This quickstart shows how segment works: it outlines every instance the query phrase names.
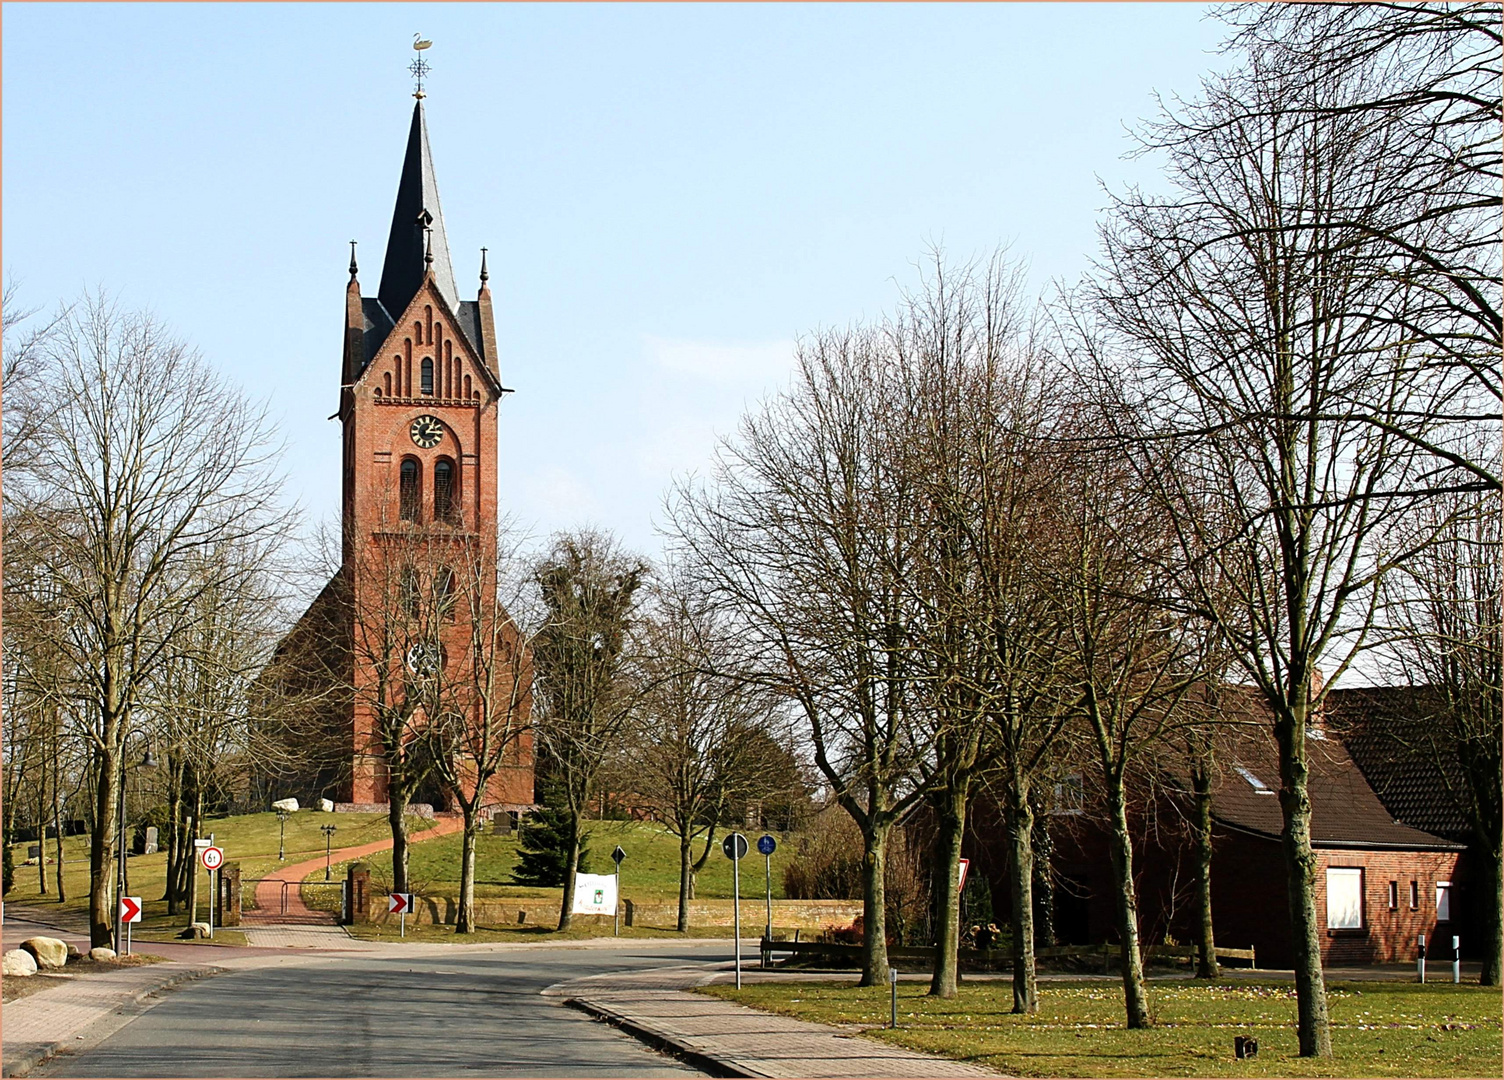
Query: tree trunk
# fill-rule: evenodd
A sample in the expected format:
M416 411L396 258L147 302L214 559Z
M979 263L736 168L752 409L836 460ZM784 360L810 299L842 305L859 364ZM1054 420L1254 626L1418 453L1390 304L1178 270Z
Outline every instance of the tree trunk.
M188 905L189 923L197 921L198 911L199 877L193 842L198 836L202 820L197 816L193 816L191 829L187 831L184 839L187 855L183 863L187 886L186 891Z
M476 930L474 914L476 843L479 825L478 807L473 803L461 806L464 821L462 833L461 871L458 909L456 915L456 934L470 934ZM478 803L480 792L478 790L476 802Z
M1108 776L1108 798L1111 817L1110 852L1115 888L1115 906L1121 945L1122 979L1124 987L1127 1027L1131 1029L1149 1028L1150 1022L1140 945L1135 887L1133 877L1133 861L1132 846L1126 811L1126 798L1121 774Z
M934 900L933 908L938 918L934 936L935 952L929 995L949 999L957 996L960 907L959 868L966 815L966 791L964 779L958 787L953 787L943 793L937 803L939 832L936 844L932 885Z
M181 900L179 853L180 819L182 811L182 774L180 766L174 758L169 757L167 769L168 789L167 833L162 844L167 860L164 894L169 915L177 915Z
M1195 834L1197 865L1197 896L1198 932L1197 979L1220 979L1220 970L1215 951L1215 938L1212 911L1211 880L1213 851L1212 830L1211 768L1209 762L1192 766L1192 780L1195 798Z
M889 826L870 826L864 831L863 888L863 912L864 926L861 986L880 986L886 984L888 977L888 959L886 942L885 895L885 859Z
M1050 832L1046 801L1046 789L1031 787L1031 810L1033 817L1031 836L1033 907L1035 924L1034 939L1036 949L1055 946L1056 939L1053 921L1053 840Z
M1298 1040L1300 1057L1330 1057L1332 1053L1327 1002L1321 965L1320 926L1314 901L1318 861L1311 844L1310 831L1311 807L1307 785L1308 769L1305 743L1306 693L1303 687L1290 717L1281 717L1275 726L1280 748L1282 783L1280 798L1284 819L1282 845L1286 860L1287 882L1298 1006Z
M39 785L37 795L38 849L39 895L47 895L48 890L46 869L47 857L45 852L47 795L46 781L47 777L47 756L44 751L40 765Z
M65 824L63 818L59 785L55 781L52 793L52 814L54 830L56 862L56 888L57 900L61 904L66 902L66 892L64 880L64 838Z
M568 930L572 924L572 900L577 877L580 846L580 813L574 807L570 807L568 821L569 844L567 850L561 912L558 931Z
M1013 793L1008 806L1006 828L1008 833L1009 853L1008 869L1012 907L1011 921L1013 957L1013 1013L1032 1014L1038 1011L1038 995L1035 962L1032 902L1032 850L1031 841L1032 817L1026 791Z
M117 833L117 805L120 788L116 754L108 750L97 752L98 770L94 804L95 825L90 842L90 902L89 907L91 947L111 947L114 935L116 853Z
M392 891L396 893L409 893L409 850L408 833L405 814L409 801L400 785L389 785L388 813L389 825L393 840L392 854L393 880Z
M1495 839L1492 843L1478 844L1480 878L1477 893L1485 907L1482 923L1485 939L1483 943L1483 963L1479 984L1487 986L1499 986L1501 978L1501 956L1504 952L1504 924L1500 921L1504 912L1504 862L1501 858L1499 841Z
M676 931L683 933L689 930L689 905L691 898L691 888L693 875L691 853L692 843L687 827L682 830L680 841L680 872L678 913Z

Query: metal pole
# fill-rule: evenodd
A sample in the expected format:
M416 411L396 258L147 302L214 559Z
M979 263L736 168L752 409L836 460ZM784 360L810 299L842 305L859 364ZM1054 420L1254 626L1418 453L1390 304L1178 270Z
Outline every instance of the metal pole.
M889 978L891 989L891 1004L890 1027L896 1030L897 1024L897 992L898 972L895 967L889 967Z
M326 839L326 883L331 879L330 860L332 831L327 826L323 828Z
M1422 985L1425 981L1425 953L1426 939L1424 933L1418 936L1418 947L1417 966L1419 981Z
M285 824L287 817L286 812L278 811L279 827L279 848L278 861L285 861Z
M766 904L766 918L765 937L770 943L772 939L771 930L771 855L767 854L765 858L765 882Z
M1452 944L1454 956L1452 966L1453 980L1454 984L1460 984L1460 936L1452 936Z
M619 936L619 921L621 901L620 880L620 862L618 861L615 868L616 884L616 902L613 912L613 936Z
M209 873L209 887L208 924L210 940L214 935L214 915L216 903L218 898L216 889L218 881L216 871L211 869Z
M738 990L742 988L741 957L740 947L739 884L739 858L736 853L737 849L733 840L733 847L734 909L735 965L735 985Z

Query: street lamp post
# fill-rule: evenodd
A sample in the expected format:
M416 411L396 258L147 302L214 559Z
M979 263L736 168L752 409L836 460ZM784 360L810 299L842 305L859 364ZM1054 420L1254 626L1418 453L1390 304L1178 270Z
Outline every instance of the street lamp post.
M126 799L125 795L128 754L126 750L127 739L122 741L120 759L120 774L117 813L117 891L115 899L116 915L114 931L114 947L119 954L124 937L123 913L121 901L127 890ZM152 768L156 763L148 748L140 764Z
M333 824L325 824L320 827L326 839L326 874L325 878L326 882L331 880L331 869L330 865L331 847L331 839L334 832L337 831L337 826Z
M279 846L278 861L285 861L285 824L289 816L289 812L285 810L277 810L276 814L279 821Z

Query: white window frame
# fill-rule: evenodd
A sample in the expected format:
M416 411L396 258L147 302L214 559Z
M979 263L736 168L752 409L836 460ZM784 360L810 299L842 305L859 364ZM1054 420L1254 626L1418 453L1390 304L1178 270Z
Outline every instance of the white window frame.
M1451 922L1453 917L1451 909L1452 905L1452 883L1448 881L1435 881L1435 888L1436 918L1438 922ZM1443 911L1443 901L1445 901L1445 911Z
M1327 867L1326 875L1327 926L1329 930L1362 930L1365 925L1364 869L1360 867ZM1352 921L1352 907L1345 902L1351 898L1356 900L1356 922ZM1351 883L1356 883L1356 894L1354 898Z

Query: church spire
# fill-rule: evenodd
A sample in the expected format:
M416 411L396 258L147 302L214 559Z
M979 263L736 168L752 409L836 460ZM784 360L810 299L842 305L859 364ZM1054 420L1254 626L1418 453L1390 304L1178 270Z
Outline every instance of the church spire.
M424 103L421 97L415 104L393 215L378 296L382 305L392 319L398 319L422 283L430 250L432 258L431 269L436 287L454 311L459 311L459 296L454 279L425 121Z

